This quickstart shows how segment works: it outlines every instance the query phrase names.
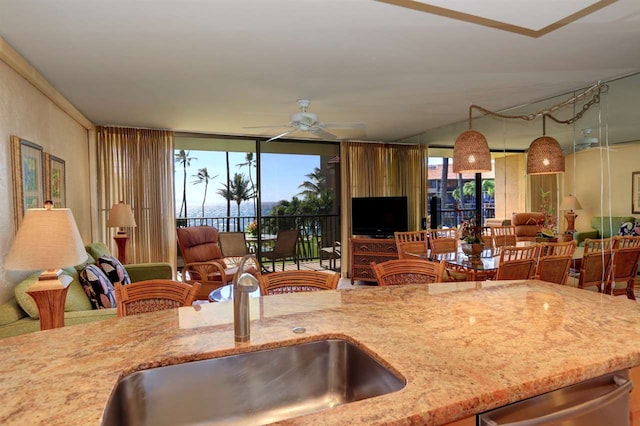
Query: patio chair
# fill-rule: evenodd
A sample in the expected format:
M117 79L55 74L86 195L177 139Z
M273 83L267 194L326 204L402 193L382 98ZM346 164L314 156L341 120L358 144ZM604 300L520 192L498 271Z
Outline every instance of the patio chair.
M341 245L340 241L335 241L332 247L321 247L319 250L319 262L321 267L324 267L322 263L323 259L328 259L329 263L329 269L334 270L337 268L336 264L336 260L341 258Z
M288 259L293 259L297 266L298 271L300 268L299 259L297 253L297 243L299 236L299 230L283 230L277 232L275 244L273 250L269 251L262 251L262 257L268 259L272 264L272 271L275 271L275 262L281 260L282 260L282 269L285 270L285 261Z
M381 263L371 262L371 267L373 270L379 285L384 286L410 284L420 284L437 283L442 282L445 266L444 262L424 260L420 259L399 259L395 260L389 260Z
M300 292L306 292L336 289L339 281L340 276L337 272L319 271L279 271L261 275L258 278L261 291L263 296L278 294Z
M218 239L219 244L223 257L235 265L240 261L243 256L249 253L246 237L244 232L219 232Z
M116 283L114 284L117 312L117 316L120 317L169 309L185 306L190 306L193 302L197 293L200 288L200 284L196 282L189 284L171 280L158 280L149 280L123 285Z

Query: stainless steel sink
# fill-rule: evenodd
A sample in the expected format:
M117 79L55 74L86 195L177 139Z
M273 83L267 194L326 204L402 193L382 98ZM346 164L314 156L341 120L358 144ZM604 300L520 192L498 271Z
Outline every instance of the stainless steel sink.
M106 408L102 425L172 425L201 423L212 424L218 423L252 425L260 425L292 418L400 390L407 382L383 366L367 353L348 341L336 339L305 343L290 346L144 370L125 377L119 382Z

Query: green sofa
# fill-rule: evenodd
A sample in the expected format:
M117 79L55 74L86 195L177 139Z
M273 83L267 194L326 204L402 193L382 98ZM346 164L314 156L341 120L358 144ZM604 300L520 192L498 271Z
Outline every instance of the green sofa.
M37 307L33 299L25 292L38 280L39 272L30 276L17 285L14 291L15 297L0 305L0 338L14 336L40 330L39 315ZM116 308L94 310L79 280L79 272L85 265L84 264L63 269L64 274L71 276L73 280L69 287L65 303L65 326L107 319L116 317ZM169 263L124 264L132 282L136 282L151 279L173 279L173 269ZM86 246L87 254L87 263L95 263L95 259L111 253L103 243L93 243Z
M636 218L632 216L625 216L617 217L606 216L602 217L591 217L591 227L592 229L584 231L576 231L574 234L574 238L577 242L579 246L583 246L586 238L596 239L607 238L617 235L622 224L626 222L630 222L635 223Z

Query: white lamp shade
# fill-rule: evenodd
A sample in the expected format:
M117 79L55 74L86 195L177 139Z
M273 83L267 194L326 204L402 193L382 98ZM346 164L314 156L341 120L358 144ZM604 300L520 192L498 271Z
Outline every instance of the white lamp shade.
M580 203L575 196L571 195L566 195L568 196L563 197L563 199L560 206L560 210L571 210L582 209L582 207Z
M107 227L135 227L137 226L131 207L123 202L114 205L110 211L109 216L107 220Z
M5 262L5 268L11 270L51 270L80 264L87 259L87 254L72 213L70 209L29 209L26 213Z

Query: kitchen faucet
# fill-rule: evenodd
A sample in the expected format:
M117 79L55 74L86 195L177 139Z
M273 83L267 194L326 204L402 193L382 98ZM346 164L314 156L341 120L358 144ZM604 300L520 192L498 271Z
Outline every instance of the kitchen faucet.
M254 255L244 255L238 265L238 269L234 275L233 284L234 320L234 333L236 342L245 342L250 340L250 316L249 293L258 289L258 280L252 275L244 271L244 265L247 260L254 257Z

